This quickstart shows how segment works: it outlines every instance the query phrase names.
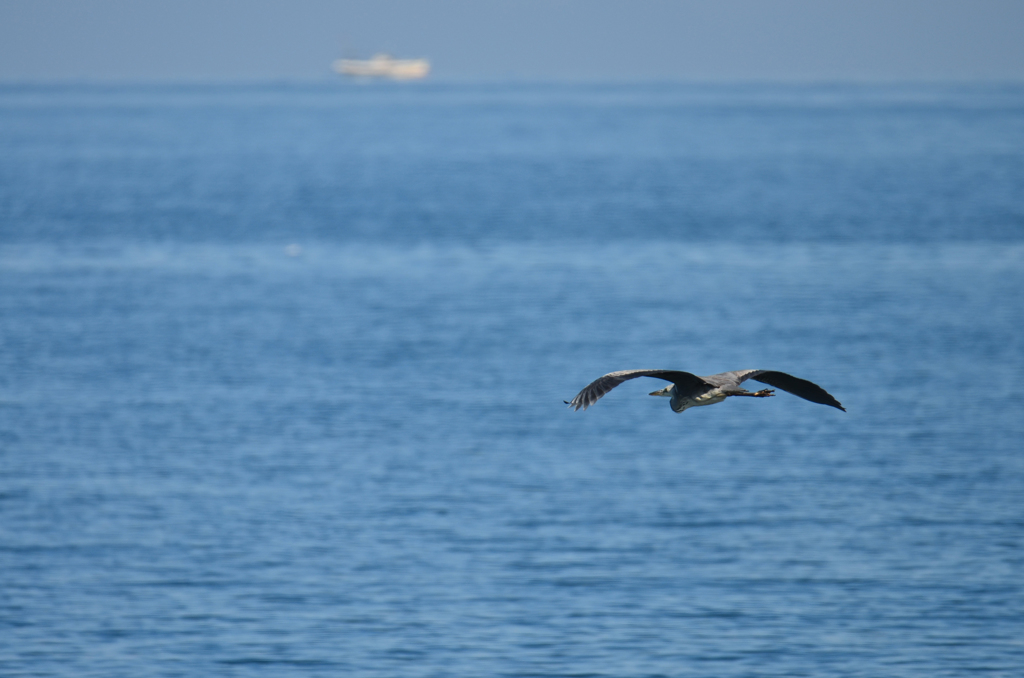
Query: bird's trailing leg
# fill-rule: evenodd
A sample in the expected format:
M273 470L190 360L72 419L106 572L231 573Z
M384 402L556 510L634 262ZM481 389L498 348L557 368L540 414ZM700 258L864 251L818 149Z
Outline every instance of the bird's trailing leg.
M728 395L735 396L758 397L760 398L771 397L774 395L774 389L764 389L757 392L751 393L747 392L735 393L731 393Z

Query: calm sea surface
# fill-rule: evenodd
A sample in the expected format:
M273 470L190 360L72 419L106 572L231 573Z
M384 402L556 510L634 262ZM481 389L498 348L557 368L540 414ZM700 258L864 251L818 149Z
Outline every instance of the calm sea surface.
M880 87L427 85L411 86L0 86L0 674L14 676L577 676L1021 676L1024 661L1024 87ZM781 393L769 400L740 399L678 415L648 393L664 382L628 381L587 412L568 412L562 402L604 372L648 366L706 373L745 368L781 369L821 383L850 410L846 414Z

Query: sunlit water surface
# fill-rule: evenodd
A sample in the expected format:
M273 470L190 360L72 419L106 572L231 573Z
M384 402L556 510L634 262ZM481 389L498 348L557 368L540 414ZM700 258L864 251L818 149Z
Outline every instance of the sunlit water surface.
M1024 670L1024 152L1024 89L1005 88L421 86L417 87L0 87L0 671L6 675L121 676L1019 676ZM604 371L663 366L704 374L742 368L775 368L817 381L843 402L848 414L780 393L673 414L652 380L628 381L587 412L572 413L561 403Z

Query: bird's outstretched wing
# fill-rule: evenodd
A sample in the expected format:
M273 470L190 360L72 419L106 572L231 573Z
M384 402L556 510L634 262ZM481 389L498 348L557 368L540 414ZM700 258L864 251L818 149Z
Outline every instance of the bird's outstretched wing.
M844 407L831 395L821 387L807 380L801 379L780 371L754 370L747 370L736 373L739 382L750 379L770 385L812 402L830 406L846 411Z
M685 390L695 390L699 392L714 387L702 379L688 372L668 370L655 369L651 370L626 370L609 373L597 379L588 385L575 396L572 401L565 401L576 411L587 408L597 402L600 398L625 381L639 377L653 377L665 380L673 383Z

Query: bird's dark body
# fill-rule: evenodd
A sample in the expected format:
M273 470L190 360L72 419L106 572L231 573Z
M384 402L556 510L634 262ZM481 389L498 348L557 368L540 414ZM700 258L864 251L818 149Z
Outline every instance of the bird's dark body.
M741 387L742 381L752 379L791 393L809 401L845 410L837 400L818 385L782 372L763 370L741 370L700 377L687 372L668 370L624 370L603 375L583 389L569 404L576 410L585 409L624 381L644 376L656 378L671 382L670 386L651 394L671 397L670 403L674 412L682 412L692 407L705 406L721 402L730 396L769 397L774 391L767 389L753 393Z

